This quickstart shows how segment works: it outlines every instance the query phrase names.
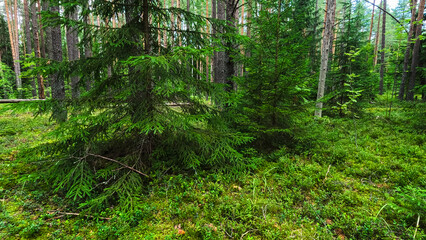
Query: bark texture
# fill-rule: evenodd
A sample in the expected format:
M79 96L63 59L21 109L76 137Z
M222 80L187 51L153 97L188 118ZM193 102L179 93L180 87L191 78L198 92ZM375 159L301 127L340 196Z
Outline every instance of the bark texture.
M16 85L18 89L22 89L22 82L20 77L20 73L19 52L19 48L17 47L18 43L16 35L17 31L16 32L15 29L15 24L17 24L17 21L14 21L14 16L13 12L11 8L9 8L9 4L7 0L4 0L8 27L11 47L14 66L15 75L16 79ZM16 29L17 30L17 26Z
M380 74L379 91L379 95L383 95L383 90L384 92L383 85L384 80L385 62L385 43L386 25L386 12L385 14L386 8L386 0L383 0L383 11L384 9L383 16L382 30L381 49L381 63Z
M219 51L216 55L215 78L215 83L225 83L226 79L226 67L225 52L223 51ZM226 7L224 2L220 0L217 1L216 12L216 19L221 20L225 20L226 18L226 14L225 9ZM221 29L217 29L219 30L219 34L223 33L224 29L222 27Z
M68 55L68 60L72 63L79 59L79 49L77 48L78 40L78 33L76 28L71 26L67 26L66 31L66 36ZM78 98L80 94L79 87L79 76L72 75L71 78L71 82L72 98ZM76 21L78 12L76 9L71 13L69 14L68 18L71 20Z
M408 75L408 66L412 50L412 45L413 47L412 40L414 29L414 22L416 18L415 16L416 14L417 0L413 0L410 2L411 12L410 28L409 30L406 49L404 57L403 67L403 71L398 97L401 100L405 99L404 98L405 92L407 79Z
M24 32L25 30L25 36L26 54L29 55L32 53L32 45L30 27L30 18L28 2L29 1L25 0L23 1L24 9L24 17L25 27ZM33 98L37 97L37 90L35 80L32 76L29 80L31 84L31 88L32 96Z
M40 44L39 29L39 24L37 14L37 9L36 4L34 1L31 5L32 19L33 30L34 46L35 57L40 58L41 58ZM39 74L37 75L38 91L38 95L39 99L45 99L44 81L43 77Z
M373 26L374 18L375 4L375 0L373 2L373 6L371 18L370 28L369 37L369 42L371 41Z
M67 120L67 113L64 107L63 102L65 98L65 88L64 79L62 74L59 70L53 74L52 74L51 78L52 98L58 102L54 108L53 113L53 118L60 122ZM52 60L59 63L63 61L62 52L62 36L60 26L56 26L51 28L52 47L51 51L52 55ZM59 6L52 6L50 10L54 13L59 13Z
M327 0L327 7L328 11L326 13L325 23L324 36L322 43L321 52L321 62L319 80L317 96L317 101L315 113L315 117L321 117L322 115L323 102L320 100L324 97L325 83L328 67L328 62L330 50L331 48L330 43L330 39L332 38L336 4L336 0Z
M382 11L379 11L379 16L377 25L377 29L375 39L374 57L373 66L375 66L377 65L378 53L377 55L379 41L380 29L380 25L381 15ZM382 6L382 0L380 3L380 6Z
M418 16L416 22L417 23L415 29L415 38L416 40L413 48L413 52L411 66L411 73L407 91L407 100L412 101L414 100L414 90L417 71L417 67L419 64L419 59L420 47L421 43L420 38L419 38L422 32L422 24L420 24L424 16L425 0L420 0L419 7Z

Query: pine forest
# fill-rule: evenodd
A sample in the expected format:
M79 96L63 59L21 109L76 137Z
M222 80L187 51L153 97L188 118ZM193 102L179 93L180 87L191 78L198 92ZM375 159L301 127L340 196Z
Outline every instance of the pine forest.
M425 0L0 0L0 239L369 239L426 239L426 25Z

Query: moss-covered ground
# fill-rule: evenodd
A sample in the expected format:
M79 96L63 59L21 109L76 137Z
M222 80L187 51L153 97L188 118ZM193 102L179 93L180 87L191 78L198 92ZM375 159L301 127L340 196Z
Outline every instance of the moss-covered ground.
M359 118L334 118L328 117L313 121L303 127L309 130L298 140L306 146L296 154L284 148L269 155L259 156L259 168L241 174L237 177L210 171L189 171L176 174L165 172L157 173L145 192L140 194L137 210L131 214L121 212L111 207L98 214L80 213L77 202L64 198L60 191L53 194L48 185L32 177L31 173L39 168L25 159L39 157L27 150L56 138L48 133L56 126L45 116L35 117L29 112L3 111L8 105L0 105L0 239L414 239L426 239L426 163L425 104L402 105L394 104L390 118L388 114L388 104L379 102L367 106Z

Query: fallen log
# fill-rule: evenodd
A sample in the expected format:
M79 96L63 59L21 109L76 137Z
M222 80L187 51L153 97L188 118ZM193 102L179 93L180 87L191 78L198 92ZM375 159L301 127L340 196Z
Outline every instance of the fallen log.
M43 101L46 99L0 99L0 104L5 103L17 103L22 102L37 101Z

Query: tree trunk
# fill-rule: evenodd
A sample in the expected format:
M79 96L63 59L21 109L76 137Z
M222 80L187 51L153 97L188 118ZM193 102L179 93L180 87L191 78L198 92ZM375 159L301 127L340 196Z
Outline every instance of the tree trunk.
M403 68L403 72L401 81L400 86L398 97L401 101L404 99L406 85L408 74L408 65L413 44L412 43L412 38L414 31L414 22L416 18L416 14L417 0L411 0L410 5L411 9L411 13L410 28L409 30L407 44L405 53L404 57Z
M53 74L51 78L52 98L57 101L56 105L53 110L53 118L60 122L66 121L67 117L67 112L64 106L65 94L65 88L64 79L62 74L59 70ZM62 53L62 37L61 30L60 26L56 26L51 28L52 47L52 60L58 63L62 62L63 58ZM51 12L59 14L59 6L51 6Z
M225 58L226 56L224 51L219 51L221 52L217 52L216 66L214 67L216 68L215 73L215 83L222 83L222 84L226 82L226 60ZM216 17L219 20L225 20L226 16L225 9L225 3L221 0L217 0ZM218 29L220 34L223 34L224 28L219 28L221 29Z
M206 73L205 71L206 77L206 82L209 82L209 78L210 74L208 73L210 73L209 66L209 56L206 56ZM208 18L209 16L209 1L206 1L206 13L205 17ZM207 22L206 29L206 33L207 35L210 34L210 29L208 24ZM208 95L206 95L206 100L208 100Z
M26 0L23 1L24 9L24 13L25 31L26 54L31 56L32 50L31 36L30 27L30 19L29 12L28 1ZM31 85L31 90L33 98L37 97L37 91L35 79L36 78L32 77L30 78L29 78Z
M41 56L42 58L46 58L46 51L44 35L44 30L43 28L41 15L40 14L38 18L39 26L40 42L40 46ZM37 0L38 8L38 13L41 13L42 9L42 6L40 0Z
M170 19L171 17L171 27L172 31L171 38L171 45L173 48L174 44L174 34L175 22L174 15L172 12ZM174 6L174 0L171 0L171 6L169 7L173 8Z
M66 29L66 36L68 55L68 59L71 63L71 64L75 63L75 61L79 59L79 51L77 47L78 41L78 33L76 28L67 26ZM78 98L80 94L79 87L79 76L72 75L71 78L71 83L72 97L73 99ZM75 11L69 14L68 18L71 20L76 21L77 19L77 10L75 10Z
M384 11L382 15L383 15L382 32L381 51L381 63L380 74L379 91L379 95L383 95L383 84L384 80L385 62L385 43L386 25L386 12L385 14L386 8L386 0L383 0L383 9Z
M19 42L19 38L18 23L19 25L18 18L18 6L17 4L18 0L15 0L14 3L14 27L15 47L15 51L17 62L16 60L15 67L15 72L17 77L16 80L18 89L21 88L22 88L21 71L20 61Z
M177 27L180 32L182 30L181 27L181 17L179 14L177 17ZM182 45L182 35L179 31L178 37L178 43L181 48ZM177 0L177 8L181 9L179 8L181 7L180 5L180 0Z
M40 46L39 31L38 19L37 14L37 9L36 4L34 1L31 5L32 17L33 32L34 42L34 47L35 57L40 58L41 58ZM43 77L39 74L37 75L38 91L39 99L45 99L44 82Z
M16 86L19 92L22 87L22 83L20 77L20 71L19 54L19 50L20 49L15 46L19 44L15 37L15 30L13 22L13 11L10 11L7 0L4 0L5 4L5 8L7 19L8 28L11 47L14 66L14 70L16 78Z
M226 71L225 76L226 87L226 91L230 92L235 88L235 84L232 80L233 76L235 76L236 70L236 66L234 61L233 54L238 48L228 36L226 39L225 62ZM227 34L231 33L234 34L238 33L236 26L238 15L237 8L238 0L228 0L226 6L226 19L228 27L228 31Z
M328 61L330 49L330 40L333 34L334 16L336 5L336 0L327 0L327 9L325 22L324 37L322 42L321 53L321 64L320 71L318 88L317 97L317 101L315 113L315 116L319 117L323 116L322 115L323 102L320 100L324 97L325 81L326 77L328 68Z
M45 41L45 47L47 56L49 59L53 59L53 55L52 36L52 28L48 26L45 29L46 38ZM45 76L47 80L46 83L45 88L46 86L46 96L49 97L50 97L51 88L49 91L49 88L51 84L51 77L53 76ZM43 11L48 11L49 9L49 2L47 1L43 1L42 8Z
M371 18L370 28L369 37L368 41L370 42L371 41L373 26L374 18L375 4L375 0L373 2L373 8Z
M92 38L90 34L90 29L85 28L84 30L86 35L88 36L88 39L84 46L84 56L86 59L86 60L92 57L93 56L92 47ZM86 91L90 91L91 88L93 84L92 80L93 78L93 73L90 73L90 77L86 80ZM90 24L90 15L85 15L84 18L85 23L88 25ZM89 3L85 6L89 7Z
M216 82L217 70L217 52L215 51L213 52L212 61L212 79L215 83ZM211 17L212 19L216 19L217 17L217 4L216 0L212 0L211 2L211 6L212 10ZM215 37L217 33L216 26L212 25L212 36Z
M410 101L414 101L414 90L417 71L417 67L419 64L419 55L421 42L420 40L420 36L422 33L422 24L420 24L424 16L425 0L420 0L419 7L418 16L416 21L415 32L415 38L416 40L413 49L412 61L411 66L411 74L410 79L408 84L407 95L406 99Z
M373 66L375 67L377 63L378 55L377 55L379 39L380 31L380 25L381 15L382 11L379 11L379 16L377 25L377 29L375 39L374 57ZM380 4L380 6L382 6L382 2L384 1L381 1Z

